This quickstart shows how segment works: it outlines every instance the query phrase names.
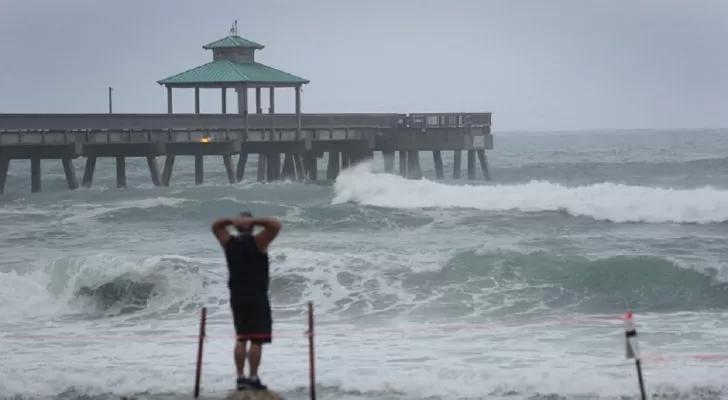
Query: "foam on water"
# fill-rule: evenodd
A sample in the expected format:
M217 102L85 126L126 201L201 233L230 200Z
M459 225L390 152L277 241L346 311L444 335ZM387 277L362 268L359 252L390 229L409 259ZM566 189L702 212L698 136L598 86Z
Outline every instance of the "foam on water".
M564 211L572 215L620 223L629 222L668 223L718 223L728 221L728 191L709 187L686 190L663 188L631 186L611 183L603 183L584 186L572 187L546 182L534 181L527 184L511 185L448 185L427 180L409 180L396 175L372 172L371 163L362 163L344 171L334 185L336 195L333 200L333 205L351 201L363 205L393 208L470 208L488 211L504 211L517 210L523 212Z
M600 180L599 145L574 157L559 152L562 175L520 184L456 185L374 173L366 163L344 171L332 187L290 183L193 186L193 164L181 159L174 172L179 179L174 188L150 188L144 160L139 160L139 181L126 190L79 190L11 197L0 209L0 239L0 398L110 399L119 394L138 394L151 399L177 398L192 393L199 308L208 307L209 321L202 381L204 396L220 395L233 384L232 333L222 253L208 231L212 219L248 208L258 215L273 214L284 219L284 230L272 250L272 290L276 337L264 356L261 377L291 400L307 398L306 301L315 302L319 397L323 399L425 399L491 398L570 399L635 397L637 388L633 362L624 358L623 329L618 317L628 308L635 312L649 393L668 398L726 398L727 363L695 354L728 354L728 291L725 258L727 191L707 186L712 179L693 181L709 163L698 162L661 169L661 185L679 183L681 191L656 187L645 172L644 185L588 184ZM521 173L529 160L547 164L562 144L549 137L552 148L539 156L540 146L511 146L516 155L494 166L512 165L501 176ZM650 161L661 149L644 150L633 144L622 146ZM23 173L8 188L29 190ZM690 181L669 174L688 168ZM63 172L56 164L57 185L64 189ZM639 142L651 146L661 141L649 137ZM105 175L113 188L112 164ZM721 146L704 147L706 154Z

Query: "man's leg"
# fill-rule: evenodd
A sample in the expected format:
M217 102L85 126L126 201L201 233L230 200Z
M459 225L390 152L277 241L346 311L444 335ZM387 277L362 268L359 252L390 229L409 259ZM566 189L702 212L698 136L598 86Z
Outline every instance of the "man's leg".
M247 343L245 339L239 336L236 341L234 352L234 356L237 374L238 377L244 377L244 368L246 356L246 345Z
M237 373L236 386L238 390L242 390L246 388L247 384L247 380L244 376L244 368L245 364L247 339L243 335L247 329L246 324L247 314L243 305L231 299L231 305L233 316L233 321L236 334L236 342L234 350L234 359Z
M251 341L248 360L250 368L250 377L253 379L257 379L258 373L258 369L261 361L262 353L262 344L254 341Z
M248 354L248 360L250 367L250 384L252 388L265 390L266 386L261 383L258 377L258 371L262 356L262 348L263 344L272 343L272 323L271 308L268 299L264 299L255 305L254 312L250 314L251 326L254 327L256 337L252 339Z

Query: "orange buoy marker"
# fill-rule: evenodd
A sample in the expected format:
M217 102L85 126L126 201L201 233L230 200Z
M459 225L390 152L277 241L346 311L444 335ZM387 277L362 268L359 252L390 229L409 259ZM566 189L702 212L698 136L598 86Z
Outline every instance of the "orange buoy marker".
M642 400L646 400L646 395L642 373L640 356L639 353L639 347L637 341L637 332L633 320L633 316L631 312L627 312L625 318L625 331L626 359L635 359L635 363L637 371L640 391Z
M198 346L197 361L195 382L194 393L194 397L198 399L200 391L201 370L202 366L203 346L204 339L206 335L205 333L206 319L206 309L204 306L201 310L200 321L200 326L198 342Z

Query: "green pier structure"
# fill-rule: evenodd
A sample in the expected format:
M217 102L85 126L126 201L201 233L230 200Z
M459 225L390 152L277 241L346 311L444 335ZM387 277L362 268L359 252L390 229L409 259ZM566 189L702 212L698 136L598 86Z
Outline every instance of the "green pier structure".
M28 113L0 114L0 194L5 191L9 163L16 159L30 160L31 192L41 192L41 160L61 160L70 190L92 185L97 158L116 158L116 188L127 187L126 158L146 157L152 183L157 186L170 186L176 156L192 156L195 161L195 184L204 183L204 157L211 156L222 157L229 184L243 181L248 161L257 161L257 181L268 182L283 180L304 181L335 180L342 169L373 157L375 152L382 152L385 171L413 179L421 179L420 152L432 152L435 169L433 179L445 179L441 151L454 151L452 179L461 179L462 151L467 153L467 180L490 179L486 151L492 149L491 113L348 113L314 114L301 112L301 89L309 80L255 61L256 51L265 49L263 45L239 36L236 24L227 36L203 46L212 53L212 61L157 81L167 92L167 114L119 113L75 114L34 114ZM195 113L174 113L172 92L176 89L194 89ZM221 113L200 113L200 89L220 90ZM295 113L276 113L275 90L293 90L295 94ZM85 157L85 167L81 184L77 179L73 161ZM237 95L237 112L229 112L226 101L229 91ZM264 89L268 90L269 105L264 113L261 94ZM326 156L325 174L319 174L318 160ZM156 161L164 156L164 166L160 174ZM250 113L251 95L255 96L255 111ZM399 153L399 169L395 172L395 155Z

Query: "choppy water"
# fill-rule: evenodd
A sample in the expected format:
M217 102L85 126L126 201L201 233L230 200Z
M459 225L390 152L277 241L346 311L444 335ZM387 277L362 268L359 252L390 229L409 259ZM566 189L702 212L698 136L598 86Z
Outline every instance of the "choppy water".
M220 159L206 157L207 184L195 188L191 159L177 162L171 188L153 188L143 160L128 160L130 189L115 190L113 161L100 160L93 188L68 192L60 162L44 161L43 194L30 194L28 164L14 160L5 196L0 199L0 398L103 399L125 394L161 399L192 395L199 310L205 305L210 313L202 385L205 396L220 396L234 385L233 344L222 254L209 230L212 219L245 209L282 218L286 227L272 249L272 297L277 338L265 351L261 379L291 399L307 399L306 302L316 304L319 399L601 398L610 399L638 396L633 362L625 359L621 317L628 308L636 314L648 391L669 398L727 398L728 310L728 132L706 132L499 135L491 155L493 183L412 181L381 173L382 157L344 172L333 185L226 183ZM434 176L430 154L421 153L425 176ZM452 155L445 153L446 175L451 175ZM255 162L249 161L248 176L255 178Z

